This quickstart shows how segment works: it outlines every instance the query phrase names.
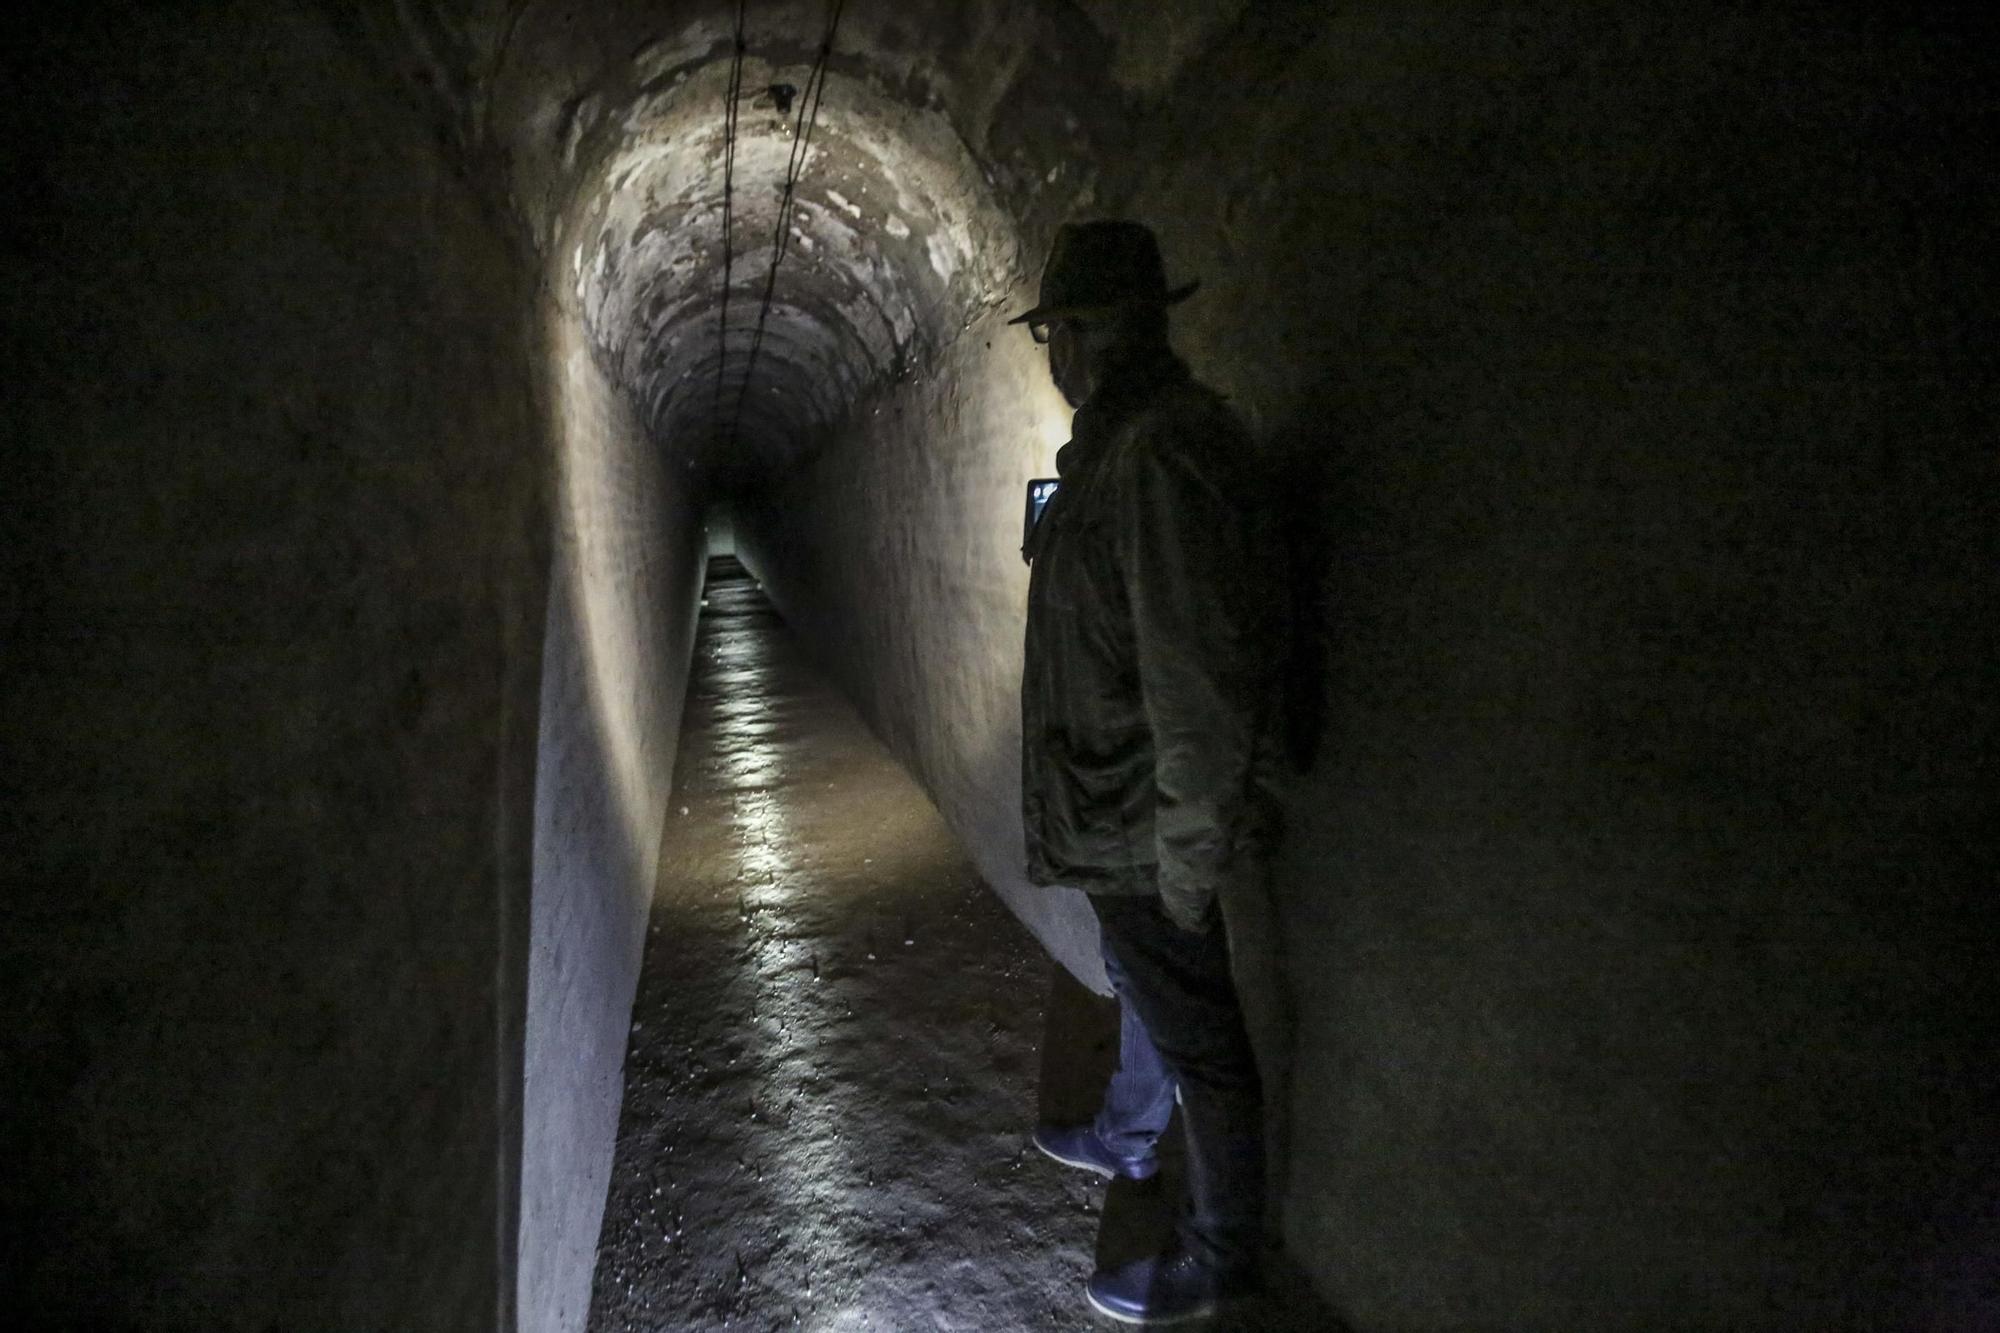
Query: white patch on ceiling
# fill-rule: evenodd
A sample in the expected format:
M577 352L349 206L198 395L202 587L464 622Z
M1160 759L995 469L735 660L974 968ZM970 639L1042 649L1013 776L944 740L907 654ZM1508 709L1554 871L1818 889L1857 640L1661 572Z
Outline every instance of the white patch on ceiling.
M946 227L932 233L928 239L927 248L931 267L943 283L949 284L959 269L969 257L969 242L961 227Z

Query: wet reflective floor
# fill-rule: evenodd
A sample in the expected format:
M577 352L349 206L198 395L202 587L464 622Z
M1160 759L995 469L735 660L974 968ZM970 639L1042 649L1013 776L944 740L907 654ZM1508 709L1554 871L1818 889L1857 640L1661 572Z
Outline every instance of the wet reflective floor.
M1176 1163L1146 1185L1104 1182L1045 1160L1027 1142L1036 1117L1083 1118L1093 1110L1115 1039L1115 1011L1062 976L980 880L929 801L803 655L756 585L730 560L710 570L628 1057L624 1105L592 1296L591 1329L997 1330L1114 1327L1084 1306L1083 1282L1096 1263L1142 1252L1167 1234ZM1238 1313L1227 1327L1310 1328L1299 1289L1263 1314Z

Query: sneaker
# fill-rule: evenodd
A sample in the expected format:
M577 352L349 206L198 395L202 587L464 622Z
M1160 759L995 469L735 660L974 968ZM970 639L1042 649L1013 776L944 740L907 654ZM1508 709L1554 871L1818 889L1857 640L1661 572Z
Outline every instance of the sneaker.
M1091 1171L1107 1178L1121 1177L1133 1180L1146 1180L1157 1172L1157 1158L1154 1153L1128 1158L1115 1155L1096 1133L1093 1126L1086 1124L1072 1127L1038 1126L1032 1136L1035 1146L1047 1156L1063 1164Z
M1122 1267L1093 1275L1085 1287L1089 1304L1100 1313L1124 1323L1153 1326L1179 1323L1203 1318L1256 1293L1256 1282L1250 1275L1226 1275L1215 1271L1183 1251L1140 1259Z

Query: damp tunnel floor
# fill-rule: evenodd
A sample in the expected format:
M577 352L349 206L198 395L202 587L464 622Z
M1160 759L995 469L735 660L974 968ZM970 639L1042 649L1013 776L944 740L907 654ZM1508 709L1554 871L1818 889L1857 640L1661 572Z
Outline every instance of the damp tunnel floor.
M1085 1307L1082 1283L1095 1265L1141 1254L1165 1239L1182 1177L1171 1144L1160 1177L1113 1186L1043 1159L1028 1142L1035 1119L1089 1115L1115 1045L1115 1010L1067 978L987 889L935 809L842 697L814 670L755 582L731 559L710 566L676 776L635 1010L614 1165L593 1283L589 1327L594 1330L765 1329L981 1330L1113 1327ZM1198 1328L1330 1328L1302 1283L1279 1273L1268 1298Z

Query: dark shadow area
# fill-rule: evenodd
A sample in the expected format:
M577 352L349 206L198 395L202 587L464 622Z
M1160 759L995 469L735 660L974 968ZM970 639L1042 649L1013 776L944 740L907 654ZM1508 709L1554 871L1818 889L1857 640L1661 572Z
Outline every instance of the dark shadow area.
M1118 1012L1116 1000L1093 993L1063 968L1051 967L1041 1054L1040 1079L1038 1087L1038 1117L1042 1122L1067 1124L1087 1119L1096 1113L1103 1088L1114 1068L1118 1039Z

